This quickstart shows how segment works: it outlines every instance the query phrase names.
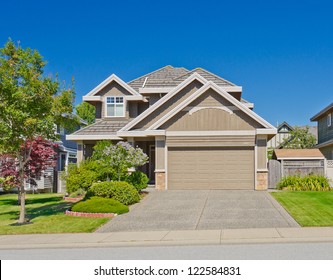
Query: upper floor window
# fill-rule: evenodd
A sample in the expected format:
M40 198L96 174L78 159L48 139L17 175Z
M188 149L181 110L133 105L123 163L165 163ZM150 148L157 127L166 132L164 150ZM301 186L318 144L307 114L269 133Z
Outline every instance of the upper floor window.
M332 114L331 113L327 115L327 125L329 128L332 124Z
M106 116L109 117L123 117L125 116L124 111L125 107L124 106L124 97L107 97L106 100Z

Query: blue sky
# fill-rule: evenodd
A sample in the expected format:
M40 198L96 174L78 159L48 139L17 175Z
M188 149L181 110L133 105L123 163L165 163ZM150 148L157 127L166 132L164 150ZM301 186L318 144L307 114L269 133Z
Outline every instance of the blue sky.
M74 76L78 104L83 96L112 73L127 81L166 65L181 66L190 69L202 67L243 87L243 97L255 104L255 111L274 125L286 121L293 125L311 124L309 118L333 101L332 83L333 79L333 4L328 1L215 1L211 0L201 1L131 1L127 0L117 1L22 1L12 0L1 3L0 32L0 43L2 47L10 36L14 42L20 41L22 46L38 49L47 61L46 74L59 73L60 79L69 83Z

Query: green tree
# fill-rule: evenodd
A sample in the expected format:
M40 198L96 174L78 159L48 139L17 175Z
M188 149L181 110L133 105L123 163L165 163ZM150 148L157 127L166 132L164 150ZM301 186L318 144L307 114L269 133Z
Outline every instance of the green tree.
M95 120L95 118L96 110L94 106L86 102L82 102L82 103L76 106L76 113L81 119L85 120L88 124L92 124Z
M64 127L74 126L73 119L68 119L68 115L72 113L73 107L73 102L75 95L73 87L68 88L60 87L58 80L51 77L44 76L44 67L46 63L37 50L33 50L29 48L25 49L9 40L0 51L0 154L8 154L14 157L18 162L18 166L20 186L18 192L18 199L21 206L18 223L25 223L25 203L24 170L30 159L32 145L26 145L38 137L51 140L56 140L55 125L60 125Z
M135 168L143 165L148 162L148 157L139 147L135 148L128 143L121 141L114 145L113 145L111 141L99 141L94 148L93 158L99 161L102 168L109 168L110 172L113 170L115 171L118 181L120 181L122 174L130 168Z
M291 131L290 135L281 145L281 147L289 149L300 149L313 148L316 144L316 137L312 134L309 131L309 125L304 128L299 127L295 126L293 131Z

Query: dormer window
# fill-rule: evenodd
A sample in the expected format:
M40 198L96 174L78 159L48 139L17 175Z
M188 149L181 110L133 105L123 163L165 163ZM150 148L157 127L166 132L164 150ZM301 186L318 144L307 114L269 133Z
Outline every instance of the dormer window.
M123 117L125 116L124 109L125 109L124 102L124 97L106 97L106 116L109 117Z
M327 125L329 128L332 124L332 114L331 113L327 115Z

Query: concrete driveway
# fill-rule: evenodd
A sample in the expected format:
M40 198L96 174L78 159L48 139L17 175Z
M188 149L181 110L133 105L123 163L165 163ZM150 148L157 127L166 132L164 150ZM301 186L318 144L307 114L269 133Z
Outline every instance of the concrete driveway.
M97 231L100 232L112 232L174 230L198 230L221 229L254 228L300 227L283 208L273 199L269 193L265 191L219 190L208 190L160 191L150 190L148 196L144 198L141 202L131 207L130 212L116 217Z

